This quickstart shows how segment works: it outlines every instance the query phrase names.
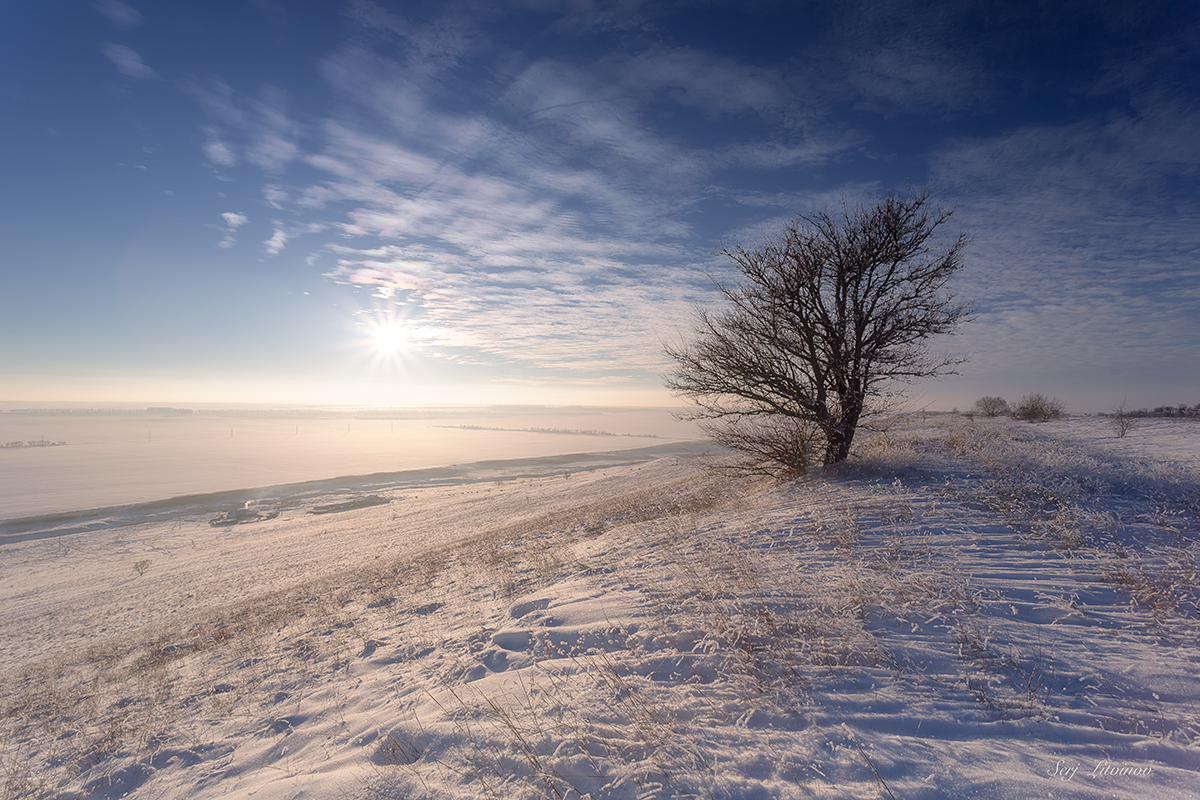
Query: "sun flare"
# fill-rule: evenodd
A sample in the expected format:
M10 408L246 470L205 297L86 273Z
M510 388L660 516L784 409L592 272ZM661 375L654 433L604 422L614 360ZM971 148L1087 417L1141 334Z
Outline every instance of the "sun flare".
M406 340L404 333L398 325L391 324L377 326L373 332L374 345L377 351L384 355L396 355L405 348Z

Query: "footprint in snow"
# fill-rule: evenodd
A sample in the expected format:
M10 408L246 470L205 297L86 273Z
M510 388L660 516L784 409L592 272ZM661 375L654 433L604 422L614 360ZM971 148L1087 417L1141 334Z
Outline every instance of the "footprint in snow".
M549 606L551 601L546 598L540 598L519 602L513 605L510 610L510 615L514 618L520 618L532 612L545 609Z
M518 652L528 650L532 645L533 641L533 637L531 633L527 631L504 631L496 633L492 637L492 643L498 647L508 651Z

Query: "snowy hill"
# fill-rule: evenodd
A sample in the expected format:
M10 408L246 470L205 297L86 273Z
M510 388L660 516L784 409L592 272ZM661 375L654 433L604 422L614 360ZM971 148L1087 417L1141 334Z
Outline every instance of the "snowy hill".
M906 417L864 438L852 460L833 473L790 484L739 481L704 469L704 456L646 454L636 463L593 461L510 477L317 491L252 500L241 515L195 505L146 518L96 520L91 530L23 529L0 547L0 648L4 797L266 798L475 797L710 798L1183 798L1200 796L1200 426L1166 420L1115 441L1100 420L1077 419L1042 426L934 415Z

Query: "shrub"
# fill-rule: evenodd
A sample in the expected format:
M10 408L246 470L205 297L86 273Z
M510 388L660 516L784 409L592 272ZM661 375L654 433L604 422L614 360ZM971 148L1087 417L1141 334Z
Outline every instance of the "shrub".
M1012 410L1011 415L1014 419L1039 423L1059 418L1065 415L1065 405L1056 398L1049 398L1039 393L1025 395Z
M1004 398L996 396L983 396L975 402L975 409L980 413L987 417L996 417L1009 413L1010 410L1007 402Z
M1133 429L1140 425L1141 421L1134 413L1127 409L1124 398L1121 403L1112 409L1110 424L1117 438L1123 438Z

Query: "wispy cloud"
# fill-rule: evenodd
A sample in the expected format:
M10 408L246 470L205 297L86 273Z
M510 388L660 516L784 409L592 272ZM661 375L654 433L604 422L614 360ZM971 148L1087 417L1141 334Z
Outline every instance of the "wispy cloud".
M278 255L283 249L290 237L283 229L277 221L272 236L263 243L266 251L270 256Z
M848 3L802 70L808 84L814 88L822 103L832 107L852 107L886 116L951 116L988 106L997 86L993 76L1000 65L990 65L981 60L977 47L969 46L963 34L963 17L970 13L968 5L950 2L902 2L881 3L868 0Z
M144 63L140 55L129 46L108 42L104 42L101 49L105 55L114 65L121 74L127 77L143 80L155 78L157 74L151 67Z
M279 174L302 155L297 140L301 127L288 116L286 94L274 86L264 86L255 98L236 91L226 83L218 80L204 85L193 85L192 89L214 124L205 127L206 140L202 148L209 161L217 166L232 166L239 158L271 174Z
M242 213L234 212L225 212L220 215L222 223L219 227L223 232L223 237L217 245L222 248L231 248L236 242L236 235L237 229L249 222L248 217Z
M134 7L120 0L100 0L93 5L97 11L107 18L112 24L124 31L131 31L142 23L142 14Z
M717 197L734 206L739 196L714 183L713 176L732 167L767 170L826 162L859 140L821 133L791 86L789 73L747 66L694 49L655 45L587 64L546 57L530 58L495 41L481 51L480 20L453 12L419 26L371 3L353 6L359 24L406 43L399 51L347 44L324 61L321 70L331 90L352 110L306 130L288 118L280 96L251 99L216 81L199 93L221 138L210 136L209 161L230 163L236 152L304 139L310 146L303 155L293 146L277 159L245 157L272 175L264 193L271 208L323 214L344 239L326 244L328 277L407 305L411 313L440 333L430 342L458 360L478 358L555 371L569 370L653 376L665 366L659 340L687 328L693 303L707 296L715 242L698 237L689 216ZM666 107L712 119L750 114L786 135L773 139L761 127L696 147L660 117ZM487 95L450 77L467 64L489 75ZM289 182L285 167L300 162L324 175L317 181ZM468 112L453 92L475 92ZM264 245L274 254L286 239L273 238Z
M280 217L264 247L270 256L295 247L296 219L326 236L310 245L308 262L377 301L403 305L429 353L462 362L504 363L589 380L657 374L664 366L659 340L688 330L692 303L712 298L706 274L726 268L712 256L719 238L749 236L799 210L831 206L893 187L872 168L895 159L899 145L880 133L899 120L935 121L954 136L921 144L909 180L932 178L937 195L960 206L958 219L977 232L963 291L981 302L982 318L961 343L978 354L975 368L1086 359L1100 341L1114 364L1129 362L1122 338L1200 337L1196 281L1184 275L1200 229L1194 206L1162 206L1171 180L1196 175L1194 110L1151 96L1154 83L1132 65L1110 69L1094 88L1069 85L1075 93L1127 93L1140 116L1073 115L1070 122L997 126L988 117L998 97L1035 94L1034 75L1006 65L1006 48L1052 47L1013 38L1031 21L1005 13L990 22L999 32L984 45L971 46L962 32L981 23L960 3L900 6L864 1L833 17L801 50L752 61L671 42L655 33L656 7L633 3L622 20L589 2L558 18L557 30L570 36L627 29L625 45L588 58L561 47L546 53L489 33L503 8L469 13L453 5L422 22L362 0L347 15L361 29L319 63L326 89L338 102L321 121L298 118L283 91L268 86L245 94L216 79L195 90L208 114L203 153L220 169L249 165L263 172L261 197ZM854 159L858 170L820 181L816 176ZM954 119L983 119L987 124L953 128ZM244 217L227 222L227 246Z
M641 95L650 94L656 103L669 102L696 109L707 116L738 114L749 111L772 118L793 107L797 99L786 78L778 69L751 66L731 58L721 57L692 48L676 47L652 47L631 56L620 56L610 59L620 90Z
M215 129L209 128L205 131L206 139L202 146L203 151L207 159L213 166L222 167L229 167L237 164L237 157L229 144L221 139Z
M1054 373L1106 370L1112 375L1165 374L1189 368L1189 344L1200 340L1200 273L1195 260L1200 248L1200 204L1182 200L1171 187L1183 177L1200 175L1200 156L1192 142L1200 118L1195 111L1170 104L1145 108L1142 117L1095 118L1061 126L1029 126L1002 137L956 142L935 161L935 182L958 201L962 221L977 231L967 290L983 299L981 320L966 334L978 368Z

